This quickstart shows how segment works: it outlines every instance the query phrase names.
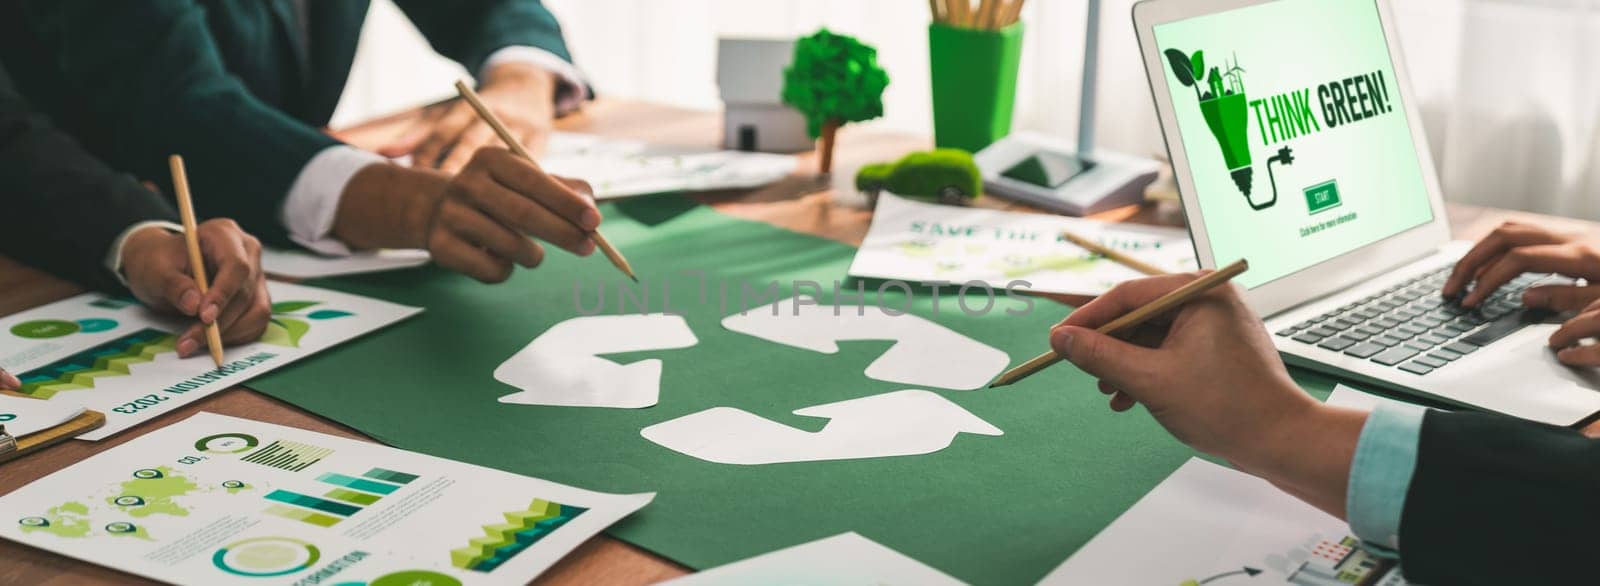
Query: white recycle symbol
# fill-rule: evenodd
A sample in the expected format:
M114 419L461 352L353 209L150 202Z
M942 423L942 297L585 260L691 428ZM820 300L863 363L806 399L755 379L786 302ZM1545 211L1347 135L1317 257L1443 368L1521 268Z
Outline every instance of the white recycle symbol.
M829 419L828 425L816 432L803 431L733 407L714 407L646 427L640 435L660 446L706 461L745 465L931 454L949 446L959 433L999 436L1004 432L936 393L912 388L798 409L795 414ZM500 398L502 403L623 408L646 408L658 402L662 361L653 359L622 365L599 356L610 353L692 347L699 342L681 316L656 314L577 317L556 324L495 370L496 379L523 390ZM838 340L895 340L894 344L866 368L866 377L884 381L958 390L980 389L1009 364L1008 354L926 319L909 314L891 316L877 310L858 314L854 305L836 310L809 297L787 299L726 317L721 324L728 329L772 342L828 354L839 353Z

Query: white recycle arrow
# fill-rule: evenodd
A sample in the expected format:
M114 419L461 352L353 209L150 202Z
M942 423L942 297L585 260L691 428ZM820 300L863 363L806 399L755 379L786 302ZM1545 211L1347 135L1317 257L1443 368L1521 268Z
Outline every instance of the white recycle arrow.
M831 419L823 429L814 433L790 427L733 407L711 408L644 428L640 434L654 443L689 456L715 463L749 465L811 461L856 459L929 454L947 448L960 433L1000 436L1004 432L958 405L930 391L909 389L799 409L794 414Z
M495 379L523 390L498 399L503 403L561 406L642 408L656 405L659 397L662 360L649 359L623 365L598 356L610 353L684 348L696 345L698 340L680 315L650 315L613 315L578 317L561 322L547 330L497 368L494 374Z
M801 296L809 302L796 308L793 297L726 317L721 324L728 329L773 342L827 354L840 352L836 342L842 340L895 340L896 344L867 367L866 377L889 382L962 390L972 390L984 387L1010 363L1006 353L934 322L912 314L889 315L874 307L868 307L863 315L857 315L857 306L840 306L836 316L834 306L817 305L814 298Z

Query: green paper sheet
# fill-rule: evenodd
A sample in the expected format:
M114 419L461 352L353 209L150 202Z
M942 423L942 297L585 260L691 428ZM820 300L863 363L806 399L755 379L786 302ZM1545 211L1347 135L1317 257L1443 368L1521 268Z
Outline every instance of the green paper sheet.
M834 356L776 344L722 329L718 283L729 283L730 313L738 309L739 282L779 280L787 297L793 279L820 281L826 304L855 252L850 246L660 199L603 207L606 234L628 257L651 287L651 311L659 311L662 283L670 283L672 311L683 313L700 344L688 348L608 356L621 363L655 357L664 361L659 405L641 410L500 404L496 398L519 390L494 380L494 369L553 324L579 315L573 301L575 281L590 305L598 282L607 284L605 313L618 313L615 289L623 279L601 256L580 259L553 249L537 270L520 270L505 284L489 286L433 268L320 281L321 286L427 308L420 316L257 380L252 387L344 424L395 446L604 492L658 491L656 502L610 531L616 537L699 570L847 531L855 531L963 580L978 584L1033 584L1194 453L1174 440L1141 410L1113 414L1090 377L1066 364L1001 390L955 391L929 388L1004 431L1003 437L959 434L948 449L921 456L744 466L709 463L663 448L639 436L641 428L715 406L734 406L797 428L819 431L827 420L792 415L795 409L911 387L866 378L862 372L889 344L885 342L843 342ZM918 289L911 311L1007 352L1015 365L1047 349L1046 333L1069 309L1041 299L1025 317L1004 314L1024 302L999 298L995 311L978 318L962 313L947 288L936 317L929 289ZM707 303L699 303L700 275L684 271L706 271ZM906 299L891 288L883 303L899 307ZM1330 385L1320 379L1313 383L1323 395Z

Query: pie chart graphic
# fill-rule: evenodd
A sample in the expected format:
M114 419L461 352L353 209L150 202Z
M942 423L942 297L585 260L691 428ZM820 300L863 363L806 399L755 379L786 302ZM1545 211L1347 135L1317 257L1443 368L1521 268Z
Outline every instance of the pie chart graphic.
M216 551L213 557L213 563L217 568L234 575L250 577L270 577L286 575L307 569L317 562L320 557L320 551L315 545L296 539L284 537L259 537L236 542Z
M196 449L203 452L221 454L230 454L242 452L254 448L259 444L259 440L253 436L241 433L225 433L209 436L198 440L195 445Z

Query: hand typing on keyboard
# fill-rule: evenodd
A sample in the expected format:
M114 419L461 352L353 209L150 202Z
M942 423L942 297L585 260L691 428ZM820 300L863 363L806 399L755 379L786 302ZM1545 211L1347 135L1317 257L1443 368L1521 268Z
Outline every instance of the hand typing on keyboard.
M1527 307L1559 312L1580 311L1578 315L1568 320L1549 340L1550 347L1558 350L1557 359L1571 366L1600 366L1600 347L1580 344L1585 340L1600 336L1600 285L1592 284L1600 281L1600 241L1580 234L1563 234L1535 225L1507 221L1480 241L1458 261L1442 289L1442 294L1451 300L1459 297L1462 307L1479 308L1487 300L1492 304L1500 287L1526 277L1525 273L1554 273L1585 281L1577 283L1550 284L1527 287L1521 294L1521 303Z
M1458 261L1441 290L1446 299L1461 296L1461 304L1466 307L1477 307L1495 290L1525 273L1555 273L1578 279L1600 282L1600 242L1579 235L1558 233L1539 226L1513 222L1506 222L1482 239ZM1559 311L1575 311L1600 299L1600 285L1553 285L1530 288L1523 296L1525 305Z

